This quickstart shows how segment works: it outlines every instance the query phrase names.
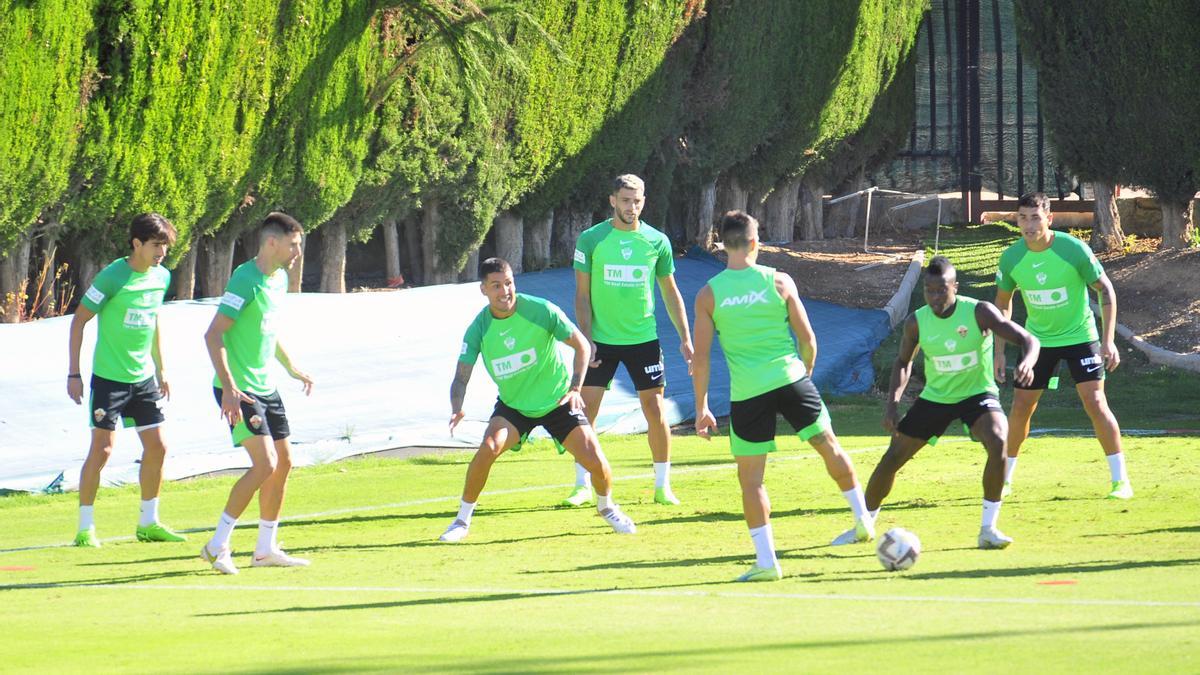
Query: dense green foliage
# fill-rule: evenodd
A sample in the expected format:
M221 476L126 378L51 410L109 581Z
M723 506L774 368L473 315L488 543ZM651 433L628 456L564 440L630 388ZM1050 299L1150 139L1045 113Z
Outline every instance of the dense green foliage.
M831 155L839 144L862 130L873 106L908 60L927 1L919 0L899 2L826 0L798 3L724 1L710 3L707 39L691 99L700 105L687 126L688 163L698 183L732 168L743 186L766 190L782 179L803 173L809 165Z
M467 0L207 0L195 3L142 0L71 3L44 1L5 10L0 138L0 238L10 238L59 205L67 238L99 258L123 246L128 216L148 208L168 215L182 233L176 256L202 235L235 236L271 209L288 210L310 229L331 222L360 238L383 219L412 219L436 203L436 250L438 267L455 269L484 238L498 209L510 208L534 217L564 205L587 209L602 203L609 177L620 172L649 173L652 192L664 195L674 183L686 190L731 169L764 187L802 172L815 162L883 145L893 126L868 127L866 121L907 61L925 0L908 0L886 11L883 1L786 3L679 0L532 0L479 5ZM32 119L41 126L9 122Z
M1042 108L1053 143L1064 163L1086 180L1145 186L1169 203L1187 203L1200 188L1200 110L1195 103L1196 75L1200 70L1200 50L1196 49L1200 24L1200 4L1190 0L1155 0L1138 4L1136 12L1130 13L1128 4L1112 0L1066 0L1058 2L1015 0L1017 25L1022 48L1039 71Z
M97 84L94 48L88 41L93 28L94 0L62 0L31 3L4 3L0 8L0 255L5 254L14 239L27 231L44 211L55 204L67 186L89 97Z

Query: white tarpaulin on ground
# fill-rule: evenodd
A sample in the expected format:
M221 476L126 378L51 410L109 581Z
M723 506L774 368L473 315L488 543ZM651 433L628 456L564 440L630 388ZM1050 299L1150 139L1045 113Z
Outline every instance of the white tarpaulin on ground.
M310 398L276 364L275 371L290 422L296 464L305 465L388 448L422 445L471 447L477 445L494 404L497 389L479 364L470 384L465 405L467 416L453 439L448 435L449 389L464 330L486 302L475 283L386 292L339 295L288 295L279 334L297 366L314 376L317 386ZM67 489L75 487L89 445L88 408L74 404L66 395L67 351L70 316L15 325L0 325L0 489L39 490L64 471ZM245 451L232 445L212 392L213 373L202 336L215 311L215 299L166 303L160 318L165 363L172 392L164 433L169 450L164 477L171 479L249 465ZM141 447L134 430L119 431L115 450L102 476L105 485L136 481ZM82 360L87 383L96 332L94 320L86 329ZM605 412L617 413L622 403L615 391Z

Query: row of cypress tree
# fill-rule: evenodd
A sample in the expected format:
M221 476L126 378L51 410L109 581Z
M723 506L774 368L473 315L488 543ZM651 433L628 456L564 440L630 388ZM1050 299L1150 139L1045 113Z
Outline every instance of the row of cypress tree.
M651 219L683 239L703 239L714 209L730 205L793 214L805 201L881 155L912 121L912 50L926 0L529 0L481 5L465 0L31 0L0 5L0 293L9 292L28 272L29 252L70 261L82 281L125 246L124 231L131 214L153 209L172 219L182 235L172 253L180 295L220 293L238 243L267 210L286 210L321 235L323 290L341 290L346 241L369 236L379 224L399 224L410 269L425 282L452 280L496 225L495 246L532 268L556 263L600 208L612 174L632 170L648 177Z

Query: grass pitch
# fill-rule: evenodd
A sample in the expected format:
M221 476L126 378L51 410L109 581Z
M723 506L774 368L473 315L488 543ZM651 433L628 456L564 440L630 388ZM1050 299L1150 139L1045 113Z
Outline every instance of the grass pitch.
M645 436L603 438L617 481L614 495L640 527L635 536L613 535L592 509L557 509L573 476L571 464L543 442L498 461L465 543L440 545L435 539L455 516L468 453L433 455L403 461L369 458L297 470L290 485L281 538L288 551L313 559L307 569L250 569L256 507L252 504L233 540L240 576L218 576L195 556L222 508L233 478L209 478L166 484L161 515L168 524L193 531L187 544L133 543L139 497L135 486L102 490L95 507L101 550L70 549L76 521L76 494L0 498L0 668L5 671L266 672L598 672L602 671L819 672L1191 672L1200 671L1200 500L1195 489L1200 446L1200 378L1155 367L1131 351L1108 385L1112 406L1126 431L1193 429L1193 434L1128 435L1125 444L1136 497L1130 502L1107 501L1108 469L1070 386L1045 395L1034 426L1069 430L1032 438L1022 450L1015 495L1004 502L999 526L1017 541L1005 551L977 551L983 448L957 436L924 450L901 472L878 527L903 526L919 534L925 549L915 568L899 574L882 571L870 545L830 548L828 541L850 525L849 510L813 452L786 433L767 471L776 539L786 579L773 584L732 584L753 561L726 439L675 438L673 483L682 507L655 506ZM888 441L879 428L880 402L869 396L831 402L834 424L865 482ZM946 233L942 247L959 265L965 293L988 298L986 269L1012 231L990 226ZM876 355L881 368L894 356L894 340Z

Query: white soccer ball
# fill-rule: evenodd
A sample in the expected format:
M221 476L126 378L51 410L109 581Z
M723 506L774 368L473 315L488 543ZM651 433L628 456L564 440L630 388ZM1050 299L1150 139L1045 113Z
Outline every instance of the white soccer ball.
M891 571L897 571L909 569L916 563L921 551L921 543L917 535L903 528L893 528L885 533L879 540L876 549L877 558L885 569Z

